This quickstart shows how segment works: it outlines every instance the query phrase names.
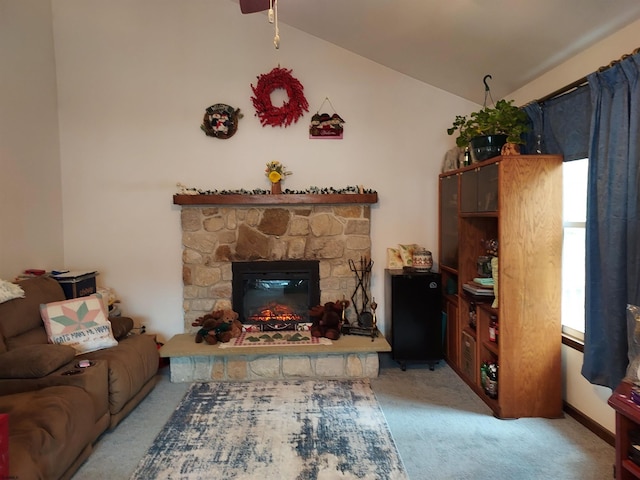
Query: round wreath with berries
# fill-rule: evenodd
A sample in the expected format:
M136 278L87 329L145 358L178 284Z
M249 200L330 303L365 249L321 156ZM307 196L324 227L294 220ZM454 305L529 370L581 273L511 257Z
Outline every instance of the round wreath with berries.
M289 125L296 122L308 109L309 105L304 95L303 87L299 80L291 75L292 70L276 67L270 73L259 75L257 85L250 84L254 95L251 99L262 126L271 125L272 127L281 126L287 127ZM286 93L289 99L280 106L276 107L272 104L271 95L276 89L283 89Z

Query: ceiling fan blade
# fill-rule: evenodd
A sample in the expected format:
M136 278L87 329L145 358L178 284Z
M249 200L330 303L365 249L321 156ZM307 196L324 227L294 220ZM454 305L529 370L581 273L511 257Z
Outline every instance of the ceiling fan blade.
M270 5L269 0L239 0L240 7L243 14L253 13L268 10Z

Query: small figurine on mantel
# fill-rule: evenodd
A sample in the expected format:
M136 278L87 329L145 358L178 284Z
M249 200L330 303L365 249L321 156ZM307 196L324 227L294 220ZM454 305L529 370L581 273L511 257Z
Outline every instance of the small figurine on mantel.
M179 182L175 185L178 187L180 196L181 195L198 195L199 193L196 188L190 187L189 187Z

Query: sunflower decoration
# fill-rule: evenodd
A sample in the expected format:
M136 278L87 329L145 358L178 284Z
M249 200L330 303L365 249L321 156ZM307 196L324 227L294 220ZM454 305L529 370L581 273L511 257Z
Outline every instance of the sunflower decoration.
M283 180L287 176L292 174L293 172L287 170L283 164L276 160L267 162L265 172L266 175L272 183L277 183Z

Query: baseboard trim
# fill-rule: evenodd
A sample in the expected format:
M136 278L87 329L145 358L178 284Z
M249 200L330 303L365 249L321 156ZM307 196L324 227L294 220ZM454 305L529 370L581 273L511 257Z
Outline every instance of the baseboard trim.
M587 416L566 402L563 402L563 409L566 413L610 445L615 448L615 435Z

